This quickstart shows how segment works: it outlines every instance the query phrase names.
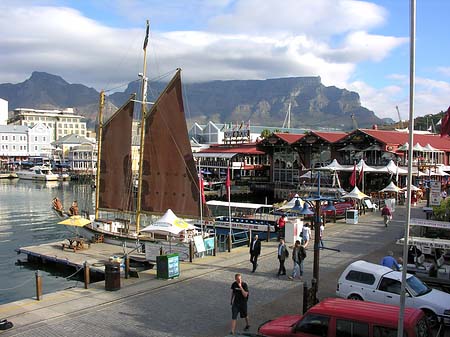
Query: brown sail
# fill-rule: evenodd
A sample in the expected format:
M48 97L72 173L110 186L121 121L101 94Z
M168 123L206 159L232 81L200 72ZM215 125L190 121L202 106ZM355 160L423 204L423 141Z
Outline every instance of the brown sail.
M128 102L123 105L103 126L102 136L100 166L100 176L98 189L99 197L99 203L98 207L101 209L133 211L132 194L132 167L131 152L132 128L134 101L135 96L133 95Z
M145 138L144 143L142 185L141 210L153 213L163 213L170 209L179 217L200 217L199 192L199 185L197 173L188 135L184 111L180 71L179 69L174 77L152 107L145 121Z

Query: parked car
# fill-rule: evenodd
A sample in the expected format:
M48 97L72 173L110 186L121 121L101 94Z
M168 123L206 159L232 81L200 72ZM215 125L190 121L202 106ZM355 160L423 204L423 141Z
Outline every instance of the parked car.
M398 323L399 307L391 305L365 302L357 302L344 299L330 298L324 300L307 311L306 315L289 315L280 317L274 320L269 321L261 325L258 330L260 335L270 337L286 336L307 337L315 336L326 337L338 336L355 337L384 336L396 336ZM404 318L404 328L405 336L412 337L432 337L424 312L414 308L406 308Z
M340 277L337 284L336 294L340 297L348 299L369 301L396 305L400 305L400 300L401 280L402 274L387 267L360 260L352 263L345 270ZM406 306L420 309L424 311L431 326L437 325L438 321L444 319L444 324L450 324L450 294L434 289L429 287L413 275L407 273L406 284Z

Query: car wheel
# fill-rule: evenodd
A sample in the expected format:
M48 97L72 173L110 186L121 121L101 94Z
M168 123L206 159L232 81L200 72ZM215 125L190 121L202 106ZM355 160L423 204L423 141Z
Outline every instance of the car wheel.
M363 301L362 297L356 294L352 294L348 296L348 299L352 300L356 300Z
M433 311L424 309L426 310L423 310L425 314L426 318L428 322L428 325L432 328L433 328L437 326L439 322L437 316Z

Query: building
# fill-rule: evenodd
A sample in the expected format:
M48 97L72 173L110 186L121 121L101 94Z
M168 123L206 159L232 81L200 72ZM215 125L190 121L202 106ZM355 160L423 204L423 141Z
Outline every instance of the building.
M51 141L55 141L67 135L74 134L82 136L86 136L86 122L82 121L85 117L75 114L73 108L69 108L62 110L42 110L23 108L18 108L13 110L13 117L9 120L9 124L27 126L32 127L37 124L40 123L48 127L52 130L52 137Z
M16 125L0 125L0 158L12 161L18 161L25 160L33 156L40 156L49 158L52 152L51 139L51 129L41 123L39 123L31 127Z
M8 115L8 101L5 100L0 98L0 125L7 125Z

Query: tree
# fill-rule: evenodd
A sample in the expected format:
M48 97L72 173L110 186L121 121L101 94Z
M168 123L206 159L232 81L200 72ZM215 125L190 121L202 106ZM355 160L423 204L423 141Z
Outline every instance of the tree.
M263 129L265 130L262 130L261 134L261 138L266 139L270 137L273 133L269 130L267 129Z

